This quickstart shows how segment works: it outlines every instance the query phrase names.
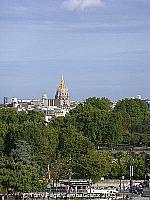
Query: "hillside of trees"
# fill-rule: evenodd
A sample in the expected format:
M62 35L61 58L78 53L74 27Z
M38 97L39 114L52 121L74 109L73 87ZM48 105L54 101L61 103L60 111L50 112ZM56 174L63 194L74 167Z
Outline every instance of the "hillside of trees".
M127 154L123 150L114 155L110 152L100 151L101 148L116 148L121 145L127 145L128 151L130 147L141 145L150 146L150 114L144 101L137 99L124 99L118 102L113 110L111 100L104 98L98 98L94 97L86 100L84 104L80 104L65 117L53 118L50 123L46 125L44 121L44 117L42 113L33 111L23 112L18 112L14 111L10 108L4 108L0 109L0 152L1 156L0 165L0 192L5 192L10 190L24 192L37 191L41 191L45 190L48 180L49 174L52 181L56 180L73 178L92 179L94 182L99 181L102 176L106 178L120 178L122 175L129 179L129 166L131 162L134 166L134 179L143 179L145 174L150 172L150 156L144 152L137 154L131 152ZM51 170L48 172L48 165Z

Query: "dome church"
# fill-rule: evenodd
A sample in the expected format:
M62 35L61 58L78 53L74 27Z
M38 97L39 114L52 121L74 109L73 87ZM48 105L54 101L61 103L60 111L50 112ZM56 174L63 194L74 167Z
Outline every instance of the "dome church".
M59 107L64 108L70 107L70 98L68 89L65 84L64 79L62 74L61 79L58 89L57 87L57 89L55 97L55 105Z

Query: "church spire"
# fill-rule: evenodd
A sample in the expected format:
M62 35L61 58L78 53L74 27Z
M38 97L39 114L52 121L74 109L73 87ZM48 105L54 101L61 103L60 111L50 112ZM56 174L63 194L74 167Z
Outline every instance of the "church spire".
M63 90L65 88L64 77L63 79L63 75L62 73L61 78L60 86Z
M61 81L64 80L63 75L62 73L61 77Z

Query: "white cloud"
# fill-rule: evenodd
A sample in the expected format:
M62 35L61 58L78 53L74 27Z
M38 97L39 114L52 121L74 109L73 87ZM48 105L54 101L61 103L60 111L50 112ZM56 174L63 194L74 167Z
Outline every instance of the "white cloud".
M82 11L88 8L97 7L101 7L103 4L102 0L66 0L63 2L63 6L69 10L73 11L76 10L80 10Z

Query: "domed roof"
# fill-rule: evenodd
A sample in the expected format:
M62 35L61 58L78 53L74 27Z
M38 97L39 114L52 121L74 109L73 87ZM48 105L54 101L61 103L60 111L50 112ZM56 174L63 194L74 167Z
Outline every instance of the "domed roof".
M47 95L45 93L42 97L42 99L48 99Z
M58 91L68 91L68 89L65 84L64 81L63 76L62 74L60 84L57 90Z

